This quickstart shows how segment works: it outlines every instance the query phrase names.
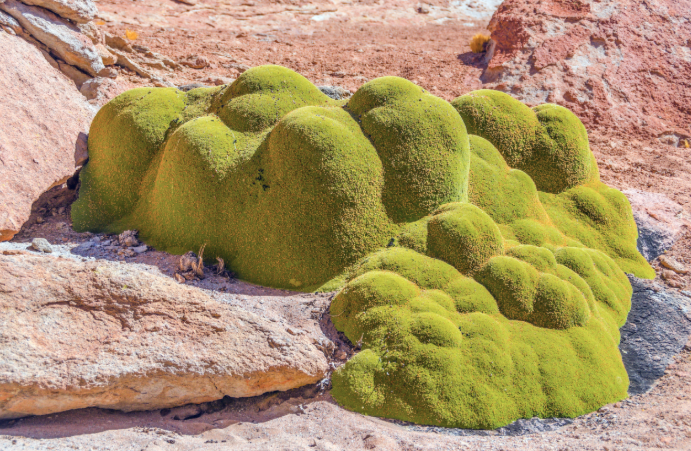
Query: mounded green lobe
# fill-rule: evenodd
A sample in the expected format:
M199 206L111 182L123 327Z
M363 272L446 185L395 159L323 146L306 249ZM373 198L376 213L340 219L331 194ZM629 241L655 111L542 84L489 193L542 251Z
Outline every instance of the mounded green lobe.
M399 223L415 221L431 213L439 206L446 203L467 200L467 180L469 168L469 148L466 127L449 103L429 94L423 89L406 80L395 77L382 77L366 84L357 91L349 102L348 107L358 118L364 132L377 148L384 167L385 187L382 198L388 214L394 222Z
M486 139L470 135L471 165L469 177L469 200L494 221L504 247L487 253L483 259L478 251L470 254L481 261L477 270L467 272L475 278L453 278L447 271L435 277L443 283L429 285L429 271L422 270L423 254L451 262L468 256L453 254L460 247L452 235L462 235L469 227L459 224L430 243L431 229L440 229L441 218L465 206L464 222L473 222L469 204L454 203L441 206L433 214L404 226L394 243L409 249L390 248L366 259L349 277L366 274L376 268L396 272L417 285L423 291L416 297L403 299L385 309L380 308L332 320L351 340L361 340L363 351L333 374L333 397L351 410L421 423L459 427L494 428L524 416L577 416L624 397L629 381L617 350L619 332L630 306L631 288L626 277L612 258L622 261L643 277L649 267L636 252L620 255L600 238L604 234L616 235L616 220L626 224L625 231L635 228L626 200L614 208L581 196L569 210L560 205L545 207L541 199L573 199L573 192L591 188L582 185L557 195L540 192L526 172L508 167L501 153ZM417 315L428 312L459 325L464 338L467 331L483 331L482 340L469 333L473 339L459 342L448 331L442 338L419 334ZM446 302L421 302L428 290L440 291L455 300L455 311L466 320L459 323ZM453 291L455 284L470 281L483 287L462 298ZM332 313L337 314L339 306L348 303L348 283L332 303ZM622 249L635 250L635 235L625 234ZM589 220L574 220L574 207ZM435 325L440 334L448 330L446 322ZM565 221L577 222L576 229L562 226ZM339 321L349 323L349 330L339 327ZM596 181L587 185L604 186ZM617 217L606 224L607 217ZM588 242L597 249L587 249Z
M530 176L539 190L552 193L559 193L569 188L591 181L599 180L599 176L594 158L589 148L587 133L579 119L567 109L557 105L545 104L531 109L507 94L492 90L477 90L456 99L451 104L458 110L471 134L485 138L499 150L510 167L522 170Z
M172 89L132 90L102 108L90 134L90 162L85 168L80 200L72 207L75 228L114 232L134 227L148 244L180 254L206 244L205 257L221 257L243 278L267 285L308 289L335 277L329 286L345 285L332 303L332 321L352 342L361 342L364 350L333 374L333 396L346 407L366 413L443 426L492 428L526 416L576 416L625 396L627 378L617 349L618 331L630 307L631 288L621 268L646 277L652 270L635 249L636 232L629 204L621 193L600 183L583 124L567 110L550 104L530 109L504 95L482 90L454 101L454 107L404 80L389 76L364 85L347 104L330 100L300 75L275 65L248 70L231 86L182 92Z
M185 106L184 94L173 88L154 89L150 88L136 88L122 94L101 108L92 122L89 138L90 161L79 174L83 186L88 186L89 195L78 201L77 208L73 210L73 220L77 229L84 230L115 231L108 227L123 216L129 213L139 200L140 181L165 138L172 122L178 118Z
M131 228L139 230L141 239L157 248L180 253L206 245L205 255L210 262L219 256L242 278L265 285L304 289L319 286L395 236L402 219L427 215L443 203L465 197L469 159L467 133L458 113L448 104L404 80L392 76L365 84L347 107L327 97L302 76L280 66L265 66L248 70L230 86L181 92L173 89L132 91L108 104L92 127L89 165L79 199L72 208L76 229L115 232ZM134 139L120 146L122 129L138 131L125 135ZM112 172L118 176L115 184L108 180Z
M498 227L487 214L477 207L470 204L459 203L451 204L454 208L432 216L428 224L427 241L428 254L449 263L462 273L467 274L473 273L481 267L493 256L499 254L503 251L503 240Z
M617 349L618 330L606 308L594 301L592 312L578 286L567 281L568 277L579 278L581 288L587 286L576 273L560 266L549 250L525 246L513 252L535 262L547 272L541 273L525 262L521 262L533 271L538 292L545 294L556 291L557 296L534 296L534 316L544 327L510 319L498 312L496 305L486 313L461 309L450 288L458 281L472 281L445 263L407 249L389 248L365 259L333 301L331 307L332 321L353 343L362 342L363 350L332 375L334 398L349 409L368 414L448 427L495 428L522 417L541 416L576 416L592 410L605 403L625 397L628 379ZM442 287L428 276L438 270ZM480 298L487 290L477 290L469 297ZM562 317L573 318L571 323L558 322ZM519 262L514 257L494 257ZM427 276L414 278L425 271Z

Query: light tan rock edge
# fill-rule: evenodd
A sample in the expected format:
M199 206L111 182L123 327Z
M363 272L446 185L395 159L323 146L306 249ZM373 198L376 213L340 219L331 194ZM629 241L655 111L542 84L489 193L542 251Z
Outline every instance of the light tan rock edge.
M63 17L71 20L77 23L86 23L93 19L97 13L97 10L94 4L91 0L22 0L22 2L27 4L41 7L50 10Z
M72 82L49 64L39 50L21 38L0 31L0 117L2 121L0 128L0 241L7 240L13 237L29 217L32 203L44 192L54 186L62 183L75 172L75 152L86 152L86 137L94 111Z
M101 75L106 75L106 69L97 50L94 46L90 38L82 34L79 28L51 12L42 8L26 5L15 0L4 0L0 5L0 9L16 19L23 28L36 39L48 47L67 63L80 69L92 76Z
M328 368L327 360L306 335L291 336L279 326L244 310L216 301L202 290L178 284L168 277L146 271L146 267L101 260L88 262L21 251L4 251L0 258L0 420L94 406L127 411L157 409L214 400L224 396L247 397L278 390L285 390L316 382L323 378Z

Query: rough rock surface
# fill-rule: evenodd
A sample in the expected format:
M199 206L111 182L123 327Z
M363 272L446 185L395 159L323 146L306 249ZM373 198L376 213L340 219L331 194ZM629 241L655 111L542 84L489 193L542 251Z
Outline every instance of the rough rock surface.
M639 394L647 392L665 372L673 357L683 349L691 333L691 298L678 294L674 291L664 289L655 283L629 276L633 288L632 307L626 323L621 329L620 351L630 379L629 394Z
M0 8L17 20L24 29L39 41L45 45L66 62L83 70L93 76L105 74L106 69L97 50L89 37L82 34L79 28L51 12L44 9L23 4L15 0L6 0L0 3Z
M21 28L18 22L11 16L1 11L0 12L0 27L7 29L12 30L15 34L21 32Z
M597 126L650 137L654 136L678 145L680 138L691 136L691 110L691 23L687 20L691 5L690 0L652 0L643 2L630 0L576 1L507 0L497 10L488 27L496 44L494 54L482 78L487 87L504 91L531 105L547 102L560 104L574 111L590 131Z
M23 3L41 7L52 11L60 16L71 20L77 23L86 23L93 19L98 12L92 0L22 0Z
M691 223L686 217L683 207L662 194L631 189L622 191L627 197L632 207L639 234L637 245L639 252L650 262L672 247L687 229L691 229Z
M44 256L24 251L4 251L0 261L0 419L46 414L93 406L127 411L156 409L210 401L222 398L255 396L270 391L285 390L316 382L323 378L328 368L326 357L305 335L291 335L278 325L245 310L216 301L202 290L178 284L167 277L146 271L145 267L102 261L81 262L74 259Z
M0 240L10 239L28 218L32 204L39 195L53 186L64 183L75 171L75 153L85 147L85 136L94 113L84 98L75 88L73 83L49 65L39 50L20 38L0 32L0 115L4 124L0 129Z

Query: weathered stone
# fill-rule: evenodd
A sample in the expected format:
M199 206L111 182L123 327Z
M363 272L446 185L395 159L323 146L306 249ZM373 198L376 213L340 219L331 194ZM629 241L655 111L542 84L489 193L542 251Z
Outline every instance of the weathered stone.
M59 70L72 80L74 82L77 89L81 89L81 88L84 83L92 78L87 74L72 66L61 61L58 61Z
M683 264L680 263L671 257L669 257L662 255L664 256L660 256L660 262L664 267L669 269L678 274L684 274L688 273L688 271Z
M638 394L647 392L664 373L673 356L677 354L683 349L691 334L691 299L670 290L666 290L652 282L629 276L633 287L632 307L626 323L621 329L621 341L619 346L630 381L629 394Z
M110 52L108 50L104 45L100 44L96 44L96 48L101 58L104 65L109 66L115 65L117 62L117 58Z
M118 235L118 240L121 246L131 247L135 247L140 245L139 240L138 242L137 236L138 232L134 230L127 230Z
M114 54L117 58L117 65L127 68L131 70L139 75L144 78L150 79L152 76L151 74L136 63L127 53L123 51L110 48L109 51Z
M97 8L91 0L22 0L22 2L28 4L44 8L49 10L64 18L69 19L77 23L85 23L93 20L97 12Z
M44 50L40 49L41 53L46 60L51 66L57 70L60 70L58 62L50 55L50 53Z
M281 326L239 308L215 300L202 290L179 284L148 267L104 261L81 262L73 259L27 253L0 256L0 344L0 419L46 414L91 406L128 411L167 408L230 397L247 397L278 390L286 390L322 380L328 368L326 357L305 336L290 336Z
M639 234L637 245L639 252L650 262L672 247L675 243L691 225L689 221L684 215L683 207L662 194L629 189L622 192L627 196L632 207Z
M105 44L105 38L104 34L96 24L92 21L90 22L82 23L78 24L78 27L83 34L90 38L95 45L100 44Z
M81 86L80 91L92 105L102 106L126 90L126 88L117 83L117 81L111 78L96 77L87 81Z
M21 38L0 32L0 115L2 122L0 129L0 241L10 239L29 217L32 203L44 192L54 186L64 183L75 172L74 157L80 134L85 136L94 113L92 108L69 80L49 64L39 50Z
M338 86L318 86L318 89L323 93L333 99L338 100L346 99L352 96L352 93L348 90Z
M481 78L486 88L495 89L508 93L531 106L544 103L555 103L569 108L583 121L589 132L600 128L639 136L660 137L666 142L678 147L681 137L688 137L691 112L687 106L691 101L691 58L688 48L691 32L688 22L688 12L691 8L691 0L655 0L655 7L635 0L600 1L590 0L558 1L526 0L505 0L496 11L488 26L495 45L494 52Z
M105 68L98 53L90 39L81 33L77 27L49 11L37 7L25 5L15 0L6 0L0 4L0 9L15 18L23 28L35 38L44 44L59 57L69 64L78 67L93 76L99 75Z
M29 248L30 249L39 252L48 253L52 253L52 247L48 241L44 238L34 238Z
M128 53L133 53L134 51L132 47L129 42L125 39L119 36L113 35L109 33L105 32L104 34L105 44L112 49L121 50Z
M0 12L0 27L5 27L17 33L21 33L21 28L18 21L11 16L1 11Z

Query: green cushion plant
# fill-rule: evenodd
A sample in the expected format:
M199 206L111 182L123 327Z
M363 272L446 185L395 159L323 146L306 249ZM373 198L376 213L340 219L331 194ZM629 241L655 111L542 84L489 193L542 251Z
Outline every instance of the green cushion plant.
M359 412L428 424L472 428L494 428L525 416L576 416L625 397L628 381L617 347L619 331L630 309L631 287L624 272L651 278L655 273L636 250L637 233L630 206L623 194L601 183L584 126L571 112L555 105L527 106L499 91L476 91L448 103L405 80L389 76L366 83L347 102L330 100L302 76L280 66L263 66L246 71L230 86L190 90L140 88L126 92L101 108L92 125L89 140L90 159L82 173L80 197L71 210L75 229L114 233L136 228L147 245L178 254L206 245L206 258L222 257L241 278L264 285L305 290L339 290L330 308L334 325L363 350L333 374L333 397L345 407Z

